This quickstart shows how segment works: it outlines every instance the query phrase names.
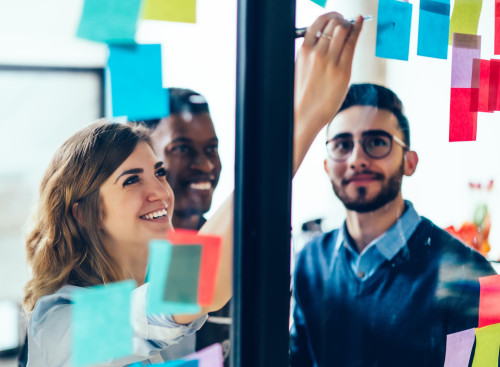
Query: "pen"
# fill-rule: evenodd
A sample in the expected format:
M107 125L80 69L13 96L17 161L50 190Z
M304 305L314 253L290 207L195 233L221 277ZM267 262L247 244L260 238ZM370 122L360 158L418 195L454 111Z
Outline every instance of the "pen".
M295 38L297 38L304 37L308 27L303 27L305 28L297 28L295 31ZM373 19L374 18L373 15L365 15L367 16L363 16L364 21L368 21ZM347 20L351 23L355 23L355 19L354 19Z

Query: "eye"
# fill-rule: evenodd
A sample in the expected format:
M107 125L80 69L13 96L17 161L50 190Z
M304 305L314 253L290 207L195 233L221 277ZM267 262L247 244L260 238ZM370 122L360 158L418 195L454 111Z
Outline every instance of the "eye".
M216 145L211 145L213 146L208 146L206 149L207 154L217 154L218 152L218 146Z
M178 145L173 147L172 146L171 151L174 153L182 154L186 154L190 151L190 147L186 145Z
M333 141L333 148L332 146L333 151L340 153L346 153L351 151L352 150L353 142L351 139L337 139Z
M123 187L134 184L135 183L139 182L139 176L135 175L128 177L123 183Z
M164 177L166 176L166 172L165 168L162 167L158 169L155 174L157 178L158 177Z
M380 136L373 136L375 137L371 137L368 141L368 146L373 147L387 147L389 144L387 138Z

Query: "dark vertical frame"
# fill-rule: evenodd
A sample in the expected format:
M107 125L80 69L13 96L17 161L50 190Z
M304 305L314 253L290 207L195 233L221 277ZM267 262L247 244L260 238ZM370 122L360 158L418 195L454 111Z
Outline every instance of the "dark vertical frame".
M288 365L288 352L290 245L293 114L294 55L295 0L238 0L237 76L235 202L234 299L233 305L234 315L232 365L236 367L279 367Z

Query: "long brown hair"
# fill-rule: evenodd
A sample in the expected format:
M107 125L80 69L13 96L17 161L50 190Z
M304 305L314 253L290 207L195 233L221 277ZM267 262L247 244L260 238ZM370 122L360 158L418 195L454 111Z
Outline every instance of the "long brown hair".
M40 199L35 213L33 227L28 235L26 243L27 257L33 272L32 279L25 285L24 306L30 312L39 298L54 292L65 284L85 286L107 283L123 279L123 272L103 246L99 229L99 223L105 216L99 195L99 188L133 151L139 142L145 142L151 145L147 132L144 128L101 120L79 131L65 142L58 150L49 165L40 186ZM74 217L72 209L76 202L78 206L78 218Z

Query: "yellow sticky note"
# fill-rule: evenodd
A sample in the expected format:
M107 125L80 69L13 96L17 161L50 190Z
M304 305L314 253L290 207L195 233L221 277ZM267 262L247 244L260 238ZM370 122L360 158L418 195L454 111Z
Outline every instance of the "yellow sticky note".
M190 23L196 23L196 0L145 0L142 17L143 19L154 20L170 21Z
M453 37L453 33L457 33L477 35L478 24L481 13L483 0L456 0L450 22L449 37L449 45L452 45Z
M472 367L477 367L498 366L500 339L500 324L494 324L492 325L476 329L476 347Z

